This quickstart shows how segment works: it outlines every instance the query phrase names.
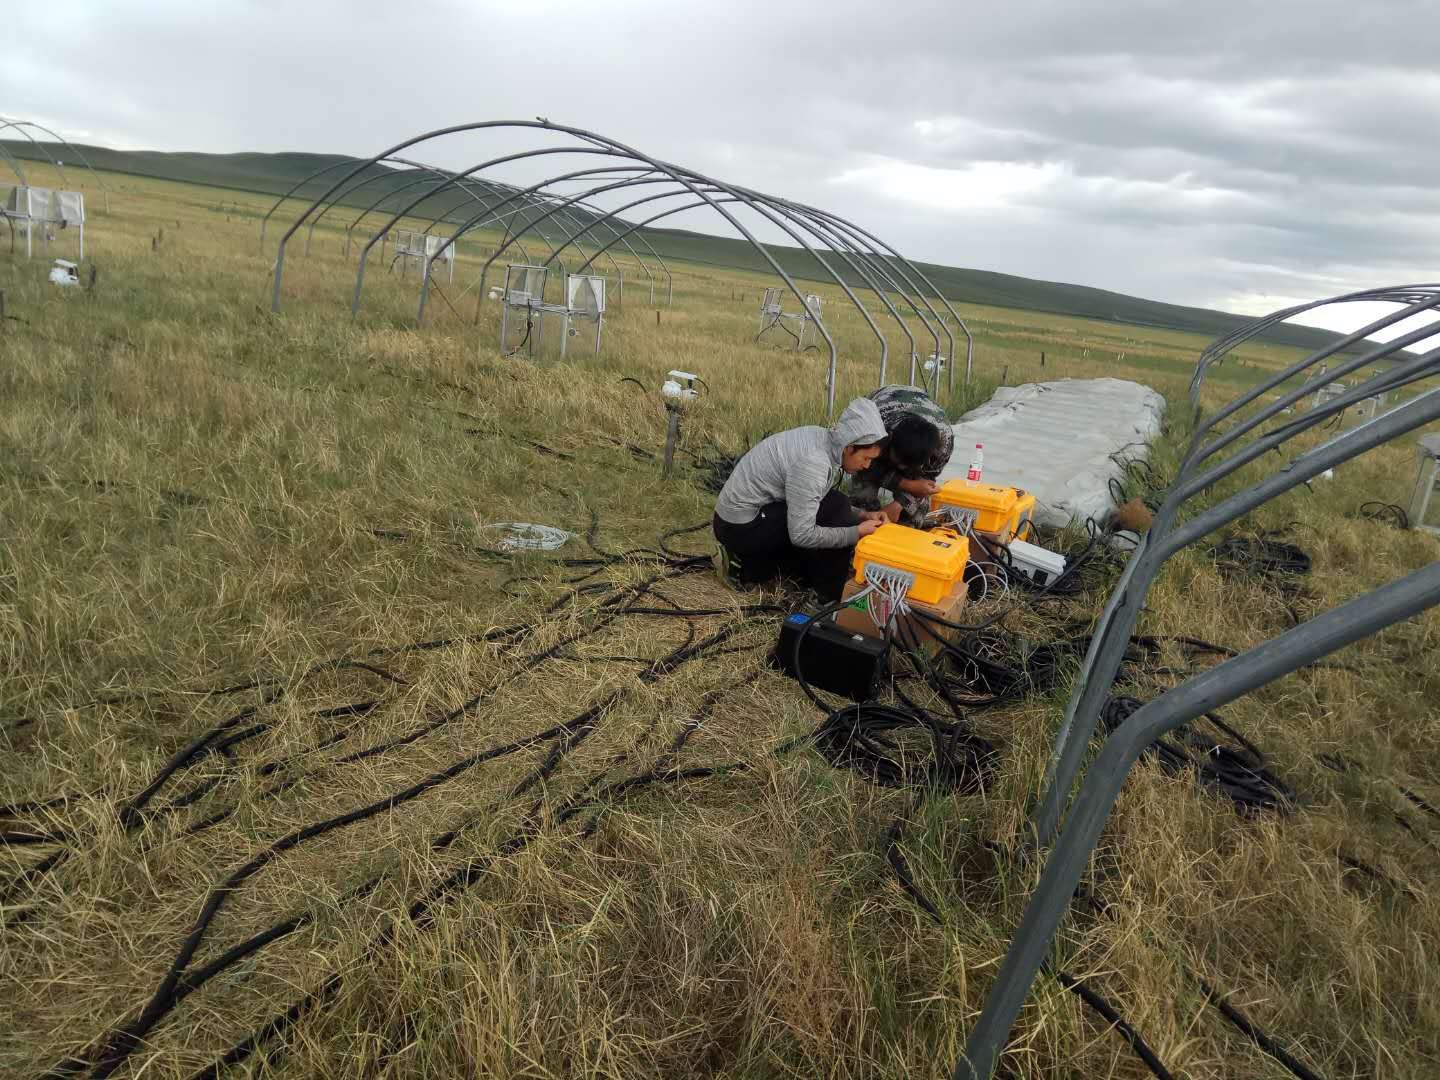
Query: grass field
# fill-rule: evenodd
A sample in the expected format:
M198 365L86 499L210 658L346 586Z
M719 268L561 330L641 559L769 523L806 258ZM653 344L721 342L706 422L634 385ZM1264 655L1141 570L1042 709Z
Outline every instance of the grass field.
M1026 314L1045 312L1123 326L1179 330L1217 337L1242 323L1242 317L1212 310L1165 303L1079 285L1033 279L972 268L921 263L924 273L948 296L969 306L980 305L1017 309ZM305 179L325 167L354 159L328 153L254 153L220 154L123 151L85 146L80 150L94 166L135 177L175 181L252 194L266 192L278 197L300 183L299 192L317 198L340 172L306 184ZM708 266L771 273L759 255L742 239L652 226L643 232L661 256ZM1267 332L1267 341L1315 349L1333 339L1328 332L1296 324L1284 324ZM379 170L365 173L367 184L356 189L353 204L360 207L413 179L403 172L389 177ZM812 258L795 246L773 245L772 252L789 273L801 277L824 276ZM46 162L48 156L65 162L67 152L53 146L44 151L22 139L0 139L0 147L22 161ZM438 195L425 203L426 211L452 221L468 215L469 199ZM72 155L66 175L89 180ZM571 208L582 219L589 217L583 209ZM408 199L425 188L408 188Z
M971 716L1002 762L984 794L928 796L874 786L792 742L821 719L795 685L763 664L778 622L701 568L655 561L662 535L709 519L713 500L693 459L822 415L822 360L752 343L763 277L697 266L677 268L674 306L655 311L637 289L608 317L602 354L522 361L498 354L494 304L471 326L475 297L458 288L484 249L473 244L421 330L412 328L416 284L372 266L361 316L352 321L340 226L320 228L310 258L291 254L283 313L272 317L255 226L263 197L116 175L113 215L91 218L94 292L47 286L44 263L0 255L9 315L0 332L0 797L1 802L0 1076L40 1076L74 1054L120 1076L188 1077L297 1002L277 1039L223 1076L948 1076L1009 940L1035 873L1011 856L1067 693L1063 682ZM1183 777L1143 765L1128 783L1087 882L1107 915L1076 906L1057 945L1056 964L1113 1002L1177 1076L1282 1080L1292 1074L1207 1007L1203 977L1321 1077L1422 1078L1440 1073L1440 815L1440 806L1439 619L1432 611L1243 700L1224 713L1303 797L1295 813L1245 818ZM1403 501L1412 468L1410 445L1390 446L1271 506L1245 530L1287 526L1315 561L1297 596L1221 576L1206 548L1175 559L1151 596L1142 633L1190 635L1240 649L1440 554L1436 539L1354 518L1362 500ZM978 378L947 404L958 413L999 381L1110 375L1155 385L1175 406L1155 466L1169 469L1185 434L1184 395L1199 336L970 305ZM1123 1039L1052 978L1033 991L1003 1065L1010 1078L1148 1076ZM701 373L711 390L688 420L677 476L661 481L659 381L674 366ZM1034 644L1081 633L1104 599L1104 577L1078 599L1010 612L1004 627ZM877 352L862 322L827 292L827 315L842 349L840 401L875 384ZM487 523L511 519L563 526L578 536L555 556L496 557ZM1252 344L1210 375L1212 400L1251 383L1298 352ZM887 861L887 829L905 819L899 851L943 918L933 921L900 889ZM1203 658L1167 650L1157 666L1133 672L1124 692L1150 698ZM168 761L211 731L203 750L156 784ZM670 542L698 555L712 547L704 529ZM1361 766L1339 774L1320 760L1338 752ZM716 615L637 614L676 606ZM669 783L625 782L678 768Z

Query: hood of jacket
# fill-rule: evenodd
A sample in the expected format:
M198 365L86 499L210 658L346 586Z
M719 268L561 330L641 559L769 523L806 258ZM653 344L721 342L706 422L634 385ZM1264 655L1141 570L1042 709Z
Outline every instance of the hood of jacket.
M845 447L856 444L867 445L886 437L886 430L878 406L870 398L861 397L851 401L831 428L829 434L832 461L839 466Z

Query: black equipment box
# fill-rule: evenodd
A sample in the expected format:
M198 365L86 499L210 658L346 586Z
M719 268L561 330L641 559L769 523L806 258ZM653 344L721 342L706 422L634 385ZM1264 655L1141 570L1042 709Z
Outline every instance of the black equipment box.
M806 682L812 687L844 695L857 702L868 700L881 671L886 647L882 640L850 632L827 620L813 623L805 634L798 660ZM795 613L787 617L782 626L779 641L771 656L772 663L795 678L796 641L811 622L811 617L802 613Z

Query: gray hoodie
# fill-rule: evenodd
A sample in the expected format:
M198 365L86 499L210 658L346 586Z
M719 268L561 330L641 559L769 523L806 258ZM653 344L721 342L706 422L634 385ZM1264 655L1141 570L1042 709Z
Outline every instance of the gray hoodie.
M857 398L848 405L833 427L806 426L780 432L761 441L741 458L723 487L716 504L717 516L736 526L753 521L765 505L783 500L787 507L787 527L791 543L800 548L835 548L852 546L859 540L857 527L822 527L815 524L819 503L838 481L842 454L847 445L871 445L887 435L878 407L869 398Z

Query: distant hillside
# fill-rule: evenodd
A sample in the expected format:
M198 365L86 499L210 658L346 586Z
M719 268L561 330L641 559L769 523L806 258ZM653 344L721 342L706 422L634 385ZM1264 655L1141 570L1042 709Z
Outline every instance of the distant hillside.
M1124 324L1188 331L1214 338L1247 321L1245 316L1154 301L1081 285L1044 281L987 271L920 263L916 264L951 301L1070 315ZM302 186L297 194L318 196L356 160L347 156L295 152L218 154L120 151L82 145L80 149L97 169L275 196L326 166L337 166L325 176ZM681 230L646 228L645 236L661 255L701 263L765 272L771 269L746 241ZM358 208L385 197L386 209L397 207L427 191L431 180L412 171L376 166L364 175L365 187L343 201ZM474 199L515 189L471 179L472 195L457 194L425 203L422 215L444 221L462 221L479 205ZM1265 340L1314 349L1334 339L1334 335L1318 329L1288 325L1269 331ZM810 280L824 276L815 261L801 249L776 245L769 248L787 272ZM21 160L45 160L34 145L22 140L0 140L0 144ZM572 207L572 219L588 224L592 215ZM63 151L55 144L44 144L49 152L64 161Z

